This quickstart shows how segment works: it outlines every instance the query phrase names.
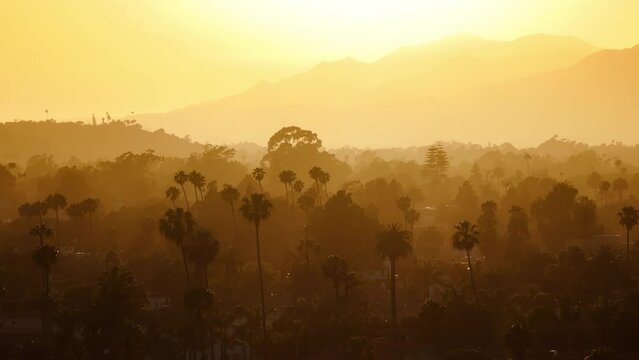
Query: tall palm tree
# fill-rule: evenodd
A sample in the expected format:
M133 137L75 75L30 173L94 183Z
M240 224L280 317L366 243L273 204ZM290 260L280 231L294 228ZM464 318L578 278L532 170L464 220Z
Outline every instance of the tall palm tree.
M266 171L261 167L257 167L252 170L252 176L258 183L260 188L260 192L263 193L262 181L266 175Z
M51 330L50 315L49 307L50 299L50 281L49 276L52 265L57 261L58 251L55 247L48 245L41 245L33 254L33 259L36 264L42 271L42 283L44 292L43 311L42 317L43 333L46 335L50 334Z
M56 219L56 239L59 243L60 226L59 219L59 209L65 209L67 205L67 200L65 196L59 193L55 193L47 197L45 201L49 208L54 210Z
M322 265L321 267L323 275L331 280L333 284L335 295L335 302L339 301L339 289L340 285L345 278L347 274L347 270L348 266L345 260L341 257L337 255L333 254L334 255L329 255Z
M421 216L419 212L413 208L408 210L405 216L411 233L413 233L414 227L414 226L419 220Z
M44 246L44 240L54 235L53 231L49 226L44 223L40 223L32 228L30 232L30 236L39 237L40 247Z
M607 181L603 181L600 185L599 190L600 188L600 194L601 192L604 197L605 201L605 206L609 205L608 204L608 191L609 191L611 187L611 183Z
M188 248L188 259L195 264L196 268L200 273L205 288L209 288L208 273L208 267L213 261L219 252L220 244L213 236L211 232L206 230L197 230L192 236L192 243Z
M331 177L329 173L324 171L322 171L318 180L322 184L324 189L326 201L328 198L327 184Z
M93 216L99 205L99 200L97 199L91 198L87 198L81 202L81 206L84 212L85 213L89 215L89 237L90 241L93 241Z
M235 245L239 240L239 236L237 224L236 220L236 216L234 207L236 202L240 199L240 193L238 189L226 183L220 193L222 200L229 204L231 208L232 217L233 221L235 237Z
M176 204L175 202L180 196L180 191L177 187L173 186L169 186L165 192L165 197L171 201L174 209L176 208Z
M292 185L293 193L293 197L292 204L293 208L296 202L295 198L296 194L299 198L299 196L302 192L304 189L304 182L300 180L295 180Z
M185 190L184 185L189 179L189 176L182 170L178 170L174 175L174 181L181 187L185 200L187 211L190 211L190 208L188 198Z
M468 266L471 284L475 300L476 306L479 306L477 291L475 285L471 258L470 253L478 243L479 233L476 226L465 220L453 226L454 232L452 236L453 247L456 249L465 251L467 256Z
M287 201L287 206L289 203L289 187L291 192L293 192L292 185L296 178L296 174L293 171L289 170L284 170L279 174L279 178L280 180L285 186Z
M627 251L627 261L631 260L630 259L630 233L633 228L638 224L639 220L639 211L632 206L624 206L619 213L618 211L619 223L626 229Z
M411 239L412 235L409 231L402 229L400 225L396 224L392 224L388 226L378 234L377 252L380 256L388 259L390 263L391 307L391 312L393 325L397 326L396 288L396 262L399 258L407 256L411 254L413 250Z
M409 210L410 210L412 206L412 202L410 198L407 196L401 196L396 202L397 206L402 213L404 217L404 228L408 230L408 223L407 214Z
M206 179L202 174L195 170L192 170L188 175L188 180L194 187L194 189L196 201L198 200L198 190L200 194L200 201L203 201L202 187L206 185Z
M321 207L322 205L321 195L320 188L320 178L323 176L321 175L325 172L319 167L317 166L313 166L309 171L309 176L314 180L316 188L317 194L317 201L319 206Z
M187 283L190 281L190 277L185 248L187 240L191 237L194 232L196 227L196 223L191 213L179 207L175 209L168 209L159 221L159 227L162 234L168 239L177 245L181 252Z
M259 232L259 228L262 221L267 219L270 215L272 207L272 203L262 194L253 193L242 199L242 204L240 208L240 211L245 219L254 223L255 229L257 259L259 276L261 300L262 320L262 331L263 339L266 339L266 323L263 276L261 258Z

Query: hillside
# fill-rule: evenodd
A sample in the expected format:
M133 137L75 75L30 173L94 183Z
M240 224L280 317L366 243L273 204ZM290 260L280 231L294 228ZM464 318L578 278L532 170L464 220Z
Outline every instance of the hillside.
M180 134L193 134L197 140L232 142L241 140L259 141L283 126L291 124L315 128L320 134L332 134L327 143L337 145L349 143L348 139L357 138L357 145L381 145L390 141L394 145L422 143L422 134L406 134L393 128L393 125L409 124L413 121L427 121L435 126L454 116L460 107L459 100L469 101L467 94L488 87L522 81L527 78L575 64L599 49L574 38L544 35L533 35L510 41L492 41L466 35L460 35L429 44L401 49L370 64L348 58L333 62L324 62L304 73L275 84L261 83L246 92L214 101L197 104L163 114L154 114L137 117L144 126L152 129L165 128ZM450 126L441 126L437 132L427 136L424 141L433 141L450 132ZM351 130L360 127L367 130L364 138ZM470 141L485 141L469 137L463 137ZM550 131L537 140L548 138ZM383 120L388 125L377 125ZM383 141L379 140L380 135L387 138ZM447 138L460 138L452 134Z
M31 156L44 153L53 154L57 162L63 163L74 157L82 161L89 161L99 159L109 159L128 151L137 153L152 149L159 155L170 156L186 156L201 149L202 145L177 136L168 134L162 130L152 132L145 130L139 125L128 125L123 122L115 121L110 123L98 125L89 125L78 123L46 121L47 122L20 121L0 123L0 162L4 163L9 162L24 163Z

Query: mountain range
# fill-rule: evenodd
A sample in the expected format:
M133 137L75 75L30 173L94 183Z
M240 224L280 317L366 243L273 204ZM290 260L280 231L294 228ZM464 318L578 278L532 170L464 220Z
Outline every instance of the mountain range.
M639 143L639 65L639 46L620 50L601 49L575 38L540 34L523 37L512 41L485 40L471 35L458 35L425 45L402 48L374 62L361 62L351 58L321 63L306 72L276 83L261 82L251 89L231 96L188 106L165 113L136 115L136 120L149 130L161 128L182 135L190 134L195 140L211 143L249 141L263 143L282 126L296 125L314 130L332 147L344 145L377 147L388 146L421 145L441 140L452 140L482 143L510 142L519 146L535 145L555 134L590 143L608 142L612 139Z

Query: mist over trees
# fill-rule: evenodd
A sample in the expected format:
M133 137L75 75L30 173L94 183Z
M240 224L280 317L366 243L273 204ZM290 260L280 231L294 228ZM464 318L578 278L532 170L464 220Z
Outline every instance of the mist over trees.
M639 250L637 234L639 199L639 147L617 143L589 146L554 137L534 148L518 149L508 144L486 146L441 142L422 147L385 149L325 148L318 133L292 125L274 133L265 147L198 144L162 133L145 132L133 123L94 125L18 122L1 125L14 131L56 133L61 142L79 135L74 144L87 153L73 158L57 146L46 149L30 140L4 147L0 169L0 357L11 359L387 359L457 359L634 358L639 352L633 333L639 328L638 298ZM112 131L129 135L120 152L108 156L87 144Z

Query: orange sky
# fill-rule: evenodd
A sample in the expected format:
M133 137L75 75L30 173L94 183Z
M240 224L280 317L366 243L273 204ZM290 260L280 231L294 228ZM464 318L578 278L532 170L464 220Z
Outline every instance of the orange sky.
M576 36L599 46L613 48L629 47L639 42L639 1L631 0L455 0L373 1L224 0L121 0L99 1L73 0L22 0L4 2L0 20L0 119L28 118L42 119L46 108L55 118L82 117L109 112L119 114L163 111L240 91L263 79L275 81L304 70L320 61L350 56L364 60L371 60L404 45L428 42L452 34L465 32L492 39L512 39L523 35L540 32Z

